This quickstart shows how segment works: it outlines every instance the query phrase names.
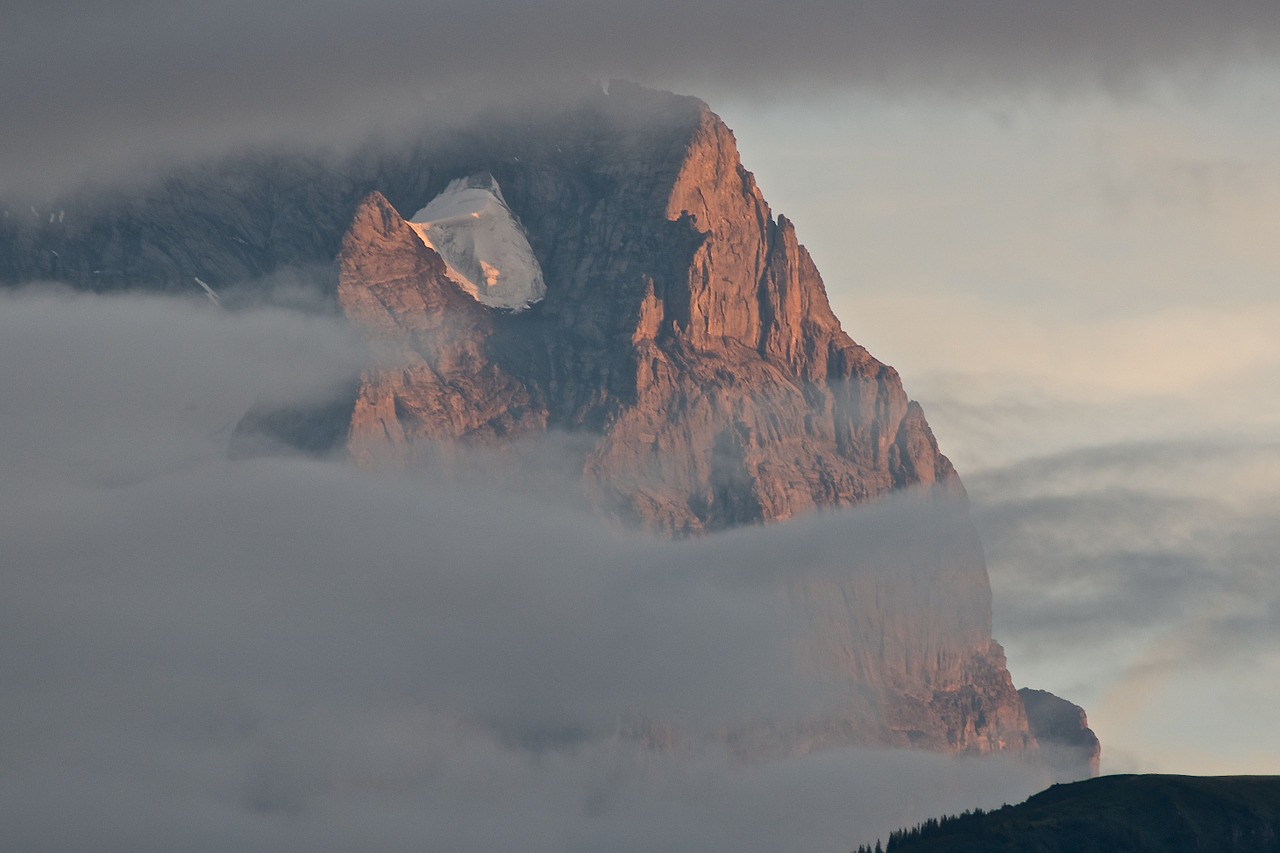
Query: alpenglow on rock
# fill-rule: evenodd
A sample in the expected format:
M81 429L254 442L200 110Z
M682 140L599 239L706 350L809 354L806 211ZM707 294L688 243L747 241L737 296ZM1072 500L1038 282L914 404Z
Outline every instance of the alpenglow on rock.
M796 662L824 697L807 716L736 730L734 740L748 750L862 743L969 752L1020 751L1034 743L999 646L991 638L990 593L981 550L967 515L963 486L939 449L918 405L907 400L897 374L847 337L831 311L821 279L788 220L774 216L739 158L730 129L701 102L665 96L666 121L589 139L594 155L568 176L548 180L532 156L491 166L506 169L502 184L521 187L519 212L545 253L546 300L520 315L492 311L461 293L444 252L436 251L380 192L359 204L339 253L339 302L377 350L379 362L364 373L345 433L347 449L363 464L386 468L439 464L456 449L508 448L552 429L573 430L586 444L579 464L585 493L598 509L657 532L679 536L789 518L819 509L903 500L894 517L868 526L858 553L798 575L780 592L794 621L807 626L793 642Z
M457 458L490 460L506 476L523 448L552 433L565 437L579 494L603 514L669 537L695 536L745 525L776 523L821 510L847 509L859 546L848 551L800 553L775 598L795 631L788 652L819 698L794 718L739 725L728 735L745 748L809 749L851 743L973 753L1034 749L1024 710L991 629L991 591L960 479L940 451L920 406L907 398L897 373L853 341L832 313L821 277L788 220L774 215L740 158L732 132L702 101L616 83L537 113L488 119L462 133L429 133L412 145L365 151L340 164L292 155L263 155L191 169L126 198L105 195L60 201L68 222L26 230L0 225L0 280L51 276L100 291L124 286L191 293L195 276L233 303L236 282L317 282L370 342L370 362L350 393L305 410L251 411L234 436L238 452L272 441L319 452L335 450L371 467L451 466ZM514 281L527 273L500 308L485 303L484 288Z

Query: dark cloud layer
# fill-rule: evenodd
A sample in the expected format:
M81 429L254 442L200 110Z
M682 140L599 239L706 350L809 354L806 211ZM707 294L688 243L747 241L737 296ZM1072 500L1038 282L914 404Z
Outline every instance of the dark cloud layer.
M618 4L567 0L531 4L485 1L463 3L372 2L174 3L134 0L118 3L9 3L0 40L0 114L7 118L0 150L0 187L41 190L128 160L216 151L234 143L280 138L337 144L431 108L422 97L453 88L510 89L515 81L620 77L697 93L741 93L793 97L836 86L969 90L974 87L1132 86L1152 74L1189 73L1271 54L1280 33L1273 6L1265 0L1241 0L1209 6L1193 2L1015 2L1011 0L767 3L678 3L659 0Z
M236 314L215 310L207 301L30 293L0 298L0 422L0 551L4 557L0 620L0 819L9 842L24 850L186 850L515 849L556 851L845 849L931 814L1020 799L1042 783L1040 773L1015 763L848 750L786 759L743 761L691 733L812 706L814 693L792 679L776 582L786 572L843 570L870 530L914 521L893 511L845 513L681 544L659 542L607 526L546 494L536 501L477 485L367 475L347 465L299 458L232 462L224 458L230 423L255 399L308 399L350 376L353 343L330 321L275 309ZM658 752L614 735L644 720L676 725L686 736L680 748Z

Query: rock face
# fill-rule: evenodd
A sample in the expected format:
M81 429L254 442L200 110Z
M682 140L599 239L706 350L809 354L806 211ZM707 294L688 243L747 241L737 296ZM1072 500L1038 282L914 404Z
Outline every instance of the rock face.
M489 357L488 349L495 330L494 313L465 293L451 277L442 257L419 240L413 230L380 194L374 194L358 210L339 258L341 277L339 299L347 314L368 336L382 367L365 373L351 414L347 442L355 457L364 464L398 467L420 461L421 452L447 448L447 441L464 437L470 442L495 440L546 426L546 409L534 405L530 390Z
M200 295L193 278L208 282L234 305L238 282L254 298L273 287L306 285L332 299L371 343L371 364L348 395L303 411L255 411L241 424L236 443L248 447L257 432L314 452L336 447L371 467L431 466L502 455L549 435L569 438L578 493L605 514L677 538L850 506L895 508L889 516L859 515L859 548L834 560L840 571L800 573L778 595L797 625L793 657L827 698L803 718L742 727L732 737L805 749L829 744L912 745L957 753L1034 748L1023 708L991 632L990 591L981 549L968 516L964 488L896 374L848 337L831 311L821 278L789 221L771 212L723 122L698 100L617 83L532 115L506 114L463 129L426 133L412 145L370 147L343 161L259 154L170 175L129 192L99 192L42 205L30 222L9 216L0 225L0 282L52 277L90 289L140 288ZM405 220L459 180L489 174L536 258L546 295L522 311L482 305L460 287L444 258Z
M1024 704L1031 733L1039 743L1041 750L1041 759L1061 782L1098 776L1100 766L1101 745L1096 735L1089 727L1084 709L1047 691L1024 688L1017 691Z
M584 493L596 508L661 534L679 536L783 519L824 508L867 504L900 493L916 504L909 532L869 534L863 554L849 556L857 570L796 580L784 591L789 606L807 628L795 641L797 660L836 698L808 718L772 727L768 737L801 748L853 742L975 752L1025 749L1032 741L999 645L991 639L989 590L982 553L967 517L963 487L896 373L848 338L830 309L822 280L788 220L774 217L749 172L742 168L731 131L704 104L681 100L682 121L658 135L632 128L621 148L564 177L525 178L516 211L545 251L546 298L521 313L495 311L468 297L448 274L445 263L380 192L360 202L338 256L340 305L375 348L376 365L365 372L349 422L346 446L361 463L379 467L434 464L463 448L493 448L559 428L588 436L580 462ZM744 730L744 743L763 735Z
M384 392L384 406L399 407L394 427L358 417L350 437L366 454L405 454L418 439L475 442L549 427L598 429L602 436L586 463L586 475L596 503L651 529L677 535L784 518L822 507L858 504L907 486L926 486L957 497L964 493L950 463L940 453L919 407L907 399L897 374L848 338L831 312L819 274L786 218L774 219L750 173L741 166L731 132L705 105L691 105L683 150L670 161L606 160L591 183L608 189L581 197L563 184L544 187L544 198L523 198L530 219L557 205L576 209L569 220L543 223L545 244L573 247L567 263L549 257L546 301L520 316L488 311L462 297L441 273L441 257L414 239L411 228L380 193L362 201L339 251L339 299L348 316L380 345L395 339L412 372L429 362L436 379L418 376ZM454 388L450 404L438 389Z

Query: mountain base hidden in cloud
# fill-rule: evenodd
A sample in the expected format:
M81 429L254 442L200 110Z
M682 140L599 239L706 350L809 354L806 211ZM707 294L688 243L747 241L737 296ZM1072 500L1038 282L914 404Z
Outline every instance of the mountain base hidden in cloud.
M48 276L93 289L218 290L230 306L289 284L330 299L369 345L369 359L357 382L332 399L303 407L262 402L239 424L232 447L242 457L272 446L344 456L371 470L425 471L452 478L482 458L500 473L538 467L601 516L663 536L682 538L840 509L860 508L858 545L848 552L794 554L794 570L773 588L787 657L812 702L788 719L737 720L723 735L749 752L802 752L842 745L916 747L951 753L1035 753L1038 745L991 628L991 590L964 488L896 372L851 339L831 310L821 277L790 221L772 213L724 123L701 101L616 83L560 109L490 118L465 132L428 133L414 145L368 150L340 162L271 155L189 169L128 198L104 192L58 203L58 216L0 234L0 278ZM479 186L484 205L449 205L447 233L428 212L441 199ZM499 201L500 215L477 243L470 220ZM518 280L505 302L484 298L483 288ZM423 209L435 232L407 219Z

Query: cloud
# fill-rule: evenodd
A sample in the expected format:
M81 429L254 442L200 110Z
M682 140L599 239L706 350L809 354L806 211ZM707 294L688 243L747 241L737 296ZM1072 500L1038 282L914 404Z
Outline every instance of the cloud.
M67 763L70 773L35 769L0 782L17 819L8 821L8 835L26 849L185 850L231 847L248 850L420 850L425 845L465 852L517 847L533 851L838 849L888 834L899 823L919 820L931 809L953 813L979 802L989 807L1026 795L1027 770L998 761L946 759L930 755L843 751L754 766L738 766L719 755L666 755L596 742L575 751L534 755L513 750L478 732L382 706L347 715L299 712L266 719L242 734L171 731L163 746L142 738L85 756L56 751L49 756ZM78 806L69 818L65 803Z
M1273 581L1280 544L1280 495L1275 474L1280 468L1280 447L1273 442L1224 437L1085 447L968 476L976 523L987 552L996 612L995 632L1009 650L1011 672L1019 684L1047 687L1084 705L1104 744L1118 747L1108 769L1189 772L1264 772L1278 756L1258 740L1266 718L1250 708L1273 705L1277 698L1269 673L1280 663L1280 595Z
M1055 4L989 0L959 4L937 0L909 2L705 3L694 7L665 0L620 4L565 0L528 5L489 1L423 3L381 0L354 6L329 0L253 4L238 0L209 4L132 0L111 5L22 3L8 10L0 41L0 75L9 82L0 95L0 112L9 117L1 158L0 187L43 188L131 160L219 151L232 144L287 138L327 144L349 142L370 128L403 124L407 113L431 113L421 95L459 87L511 89L514 80L621 77L694 92L795 96L819 88L852 86L896 90L1140 85L1144 78L1189 70L1184 76L1272 55L1280 30L1267 3L1253 0L1217 4L1210 12L1193 2Z
M1031 310L976 302L964 311L943 295L940 326L918 321L910 339L920 344L923 363L947 366L932 372L899 365L966 484L991 573L995 636L1005 645L1016 684L1050 690L1084 706L1104 745L1104 772L1268 772L1280 758L1264 737L1277 696L1272 675L1280 665L1280 598L1273 583L1280 540L1280 448L1275 439L1279 354L1262 329L1274 323L1272 302L1232 304L1230 284L1222 296L1198 306L1050 321Z
M1172 497L1137 482L1126 488L1083 489L1068 496L992 501L981 506L978 516L1001 594L1001 623L1004 629L1048 649L1069 644L1107 645L1134 632L1147 634L1181 622L1201 622L1200 614L1212 614L1213 635L1199 638L1196 654L1179 654L1182 664L1211 659L1238 645L1241 638L1231 621L1236 616L1252 624L1255 607L1274 608L1277 603L1260 582L1275 568L1271 549L1280 544L1274 531L1275 515L1264 509L1246 513L1211 500Z
M1177 655L1186 664L1212 659L1243 642L1257 622L1253 614L1280 607L1263 580L1274 568L1280 507L1280 447L1268 431L1234 423L1239 429L1206 430L1204 420L1189 434L1181 434L1177 416L1151 417L1139 429L1136 416L1119 431L1129 436L1124 442L1091 428L1115 407L1082 415L1072 400L1041 401L1039 406L997 408L994 432L1008 434L1028 420L1033 428L1056 419L1070 423L1071 444L1058 439L1053 450L973 469L965 477L988 560L997 601L997 630L1046 660L1071 647L1115 648L1134 636L1148 637L1191 622L1207 633L1197 640L1198 652ZM951 415L948 420L957 428L977 420ZM955 429L952 440L973 443L963 429ZM952 386L957 398L969 396L961 383ZM993 411L982 402L974 402L977 411Z
M1009 395L1039 386L1043 395L1070 396L1083 405L1161 398L1183 400L1206 394L1221 395L1222 388L1280 373L1280 345L1272 331L1280 322L1280 302L1268 299L1235 304L1175 304L1082 318L1046 316L1032 308L997 304L993 299L942 293L932 296L870 296L860 301L863 312L878 319L881 327L897 331L900 345L915 364L950 365L949 374L933 377L922 370L913 376L921 396L963 382L968 390Z
M54 285L33 284L27 291L0 295L4 316L0 352L12 404L0 415L6 438L0 450L0 469L7 478L48 480L66 476L85 483L130 482L207 457L213 448L220 452L239 415L257 399L300 402L323 397L357 373L364 357L364 344L332 317L273 308L235 316L216 310L193 285L191 300L127 297L110 300L62 292Z
M686 543L660 542L614 527L544 494L536 500L479 484L369 475L342 463L294 458L230 462L225 457L229 423L256 399L311 398L348 379L357 353L343 330L328 319L273 308L237 313L216 310L206 301L30 292L0 298L0 395L16 404L0 412L0 541L6 557L0 628L1 813L10 836L27 849L421 849L422 843L458 850L764 849L851 846L932 814L1019 799L1042 784L1040 772L1014 763L856 750L774 759L734 757L713 735L730 722L798 712L825 698L811 681L796 678L777 581L794 572L860 571L854 555L874 533L921 521L907 510L841 513ZM620 733L645 731L676 746L658 751Z

